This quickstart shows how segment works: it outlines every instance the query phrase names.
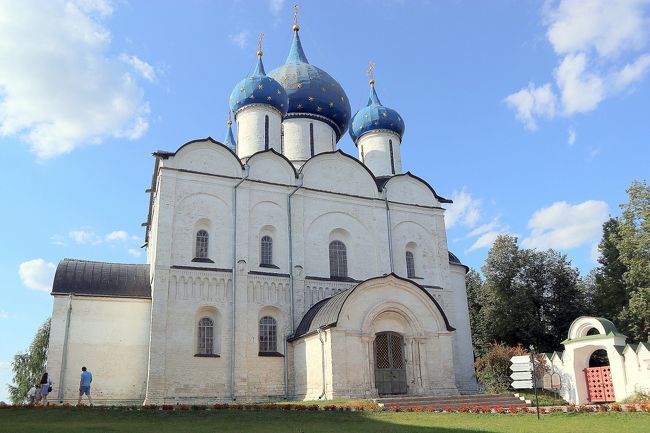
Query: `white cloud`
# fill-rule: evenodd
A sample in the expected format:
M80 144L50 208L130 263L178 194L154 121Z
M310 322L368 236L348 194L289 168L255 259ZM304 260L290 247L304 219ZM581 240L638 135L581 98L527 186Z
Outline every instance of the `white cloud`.
M543 21L547 29L547 38L558 57L558 65L553 74L555 82L538 87L532 84L506 97L505 101L515 113L515 117L528 129L537 130L537 120L541 118L551 119L559 114L567 117L595 110L602 101L627 89L632 84L642 79L650 69L650 53L633 54L646 49L650 34L650 18L648 14L649 0L562 0L547 2L543 10ZM629 61L624 58L635 55L635 60ZM557 94L562 104L556 104Z
M575 144L576 137L576 133L574 128L572 127L570 127L568 132L568 136L567 143L571 146Z
M5 319L10 317L9 313L3 310L0 310L0 319Z
M284 6L285 2L285 0L269 0L269 8L272 14L276 16L278 15Z
M19 275L24 285L29 288L49 292L51 289L56 267L53 263L47 262L41 258L38 258L21 263L19 267Z
M108 137L137 139L147 131L149 110L142 91L127 65L110 55L111 33L102 23L113 11L109 1L94 0L48 1L23 0L19 2L7 1L0 2L0 77L0 136L16 136L27 142L39 159L47 159L68 153L85 144L98 143Z
M479 249L484 248L489 248L494 242L499 235L504 234L504 232L498 231L489 231L481 235L477 239L466 251L466 253Z
M521 242L522 247L544 249L550 248L559 249L566 249L573 248L598 239L602 232L602 224L607 220L609 213L608 204L602 201L589 200L582 203L572 205L563 201L554 203L535 212L529 221L527 226L531 231L530 235Z
M565 114L569 115L581 112L587 112L595 109L605 96L605 91L602 79L595 74L587 71L587 56L582 52L581 54L567 55L556 70L555 73L556 82L560 90Z
M457 224L462 224L468 227L474 227L480 218L480 200L475 199L463 189L459 192L455 190L452 194L452 199L453 203L449 205L445 213L446 228L450 228Z
M537 130L537 124L535 119L540 117L553 118L556 113L556 97L551 88L550 82L537 88L531 82L528 87L521 90L506 97L505 101L509 107L515 110L517 119L521 121L529 130Z
M141 251L131 248L129 248L127 252L132 256L135 257L140 257L141 255Z
M153 67L148 63L133 55L129 56L129 55L122 53L119 59L128 64L134 68L142 77L151 82L154 82L156 79L156 73Z
M111 241L124 241L128 240L129 236L129 235L126 231L122 230L117 230L109 233L105 236L105 240L110 242Z
M647 73L650 68L650 54L644 54L638 58L632 63L627 64L613 75L613 87L619 92L635 82L640 80Z
M249 42L250 36L250 32L247 30L243 30L238 33L229 35L229 38L232 44L242 49L246 48Z
M73 230L68 233L69 238L71 238L75 243L80 244L89 244L96 245L101 243L102 239L97 236L92 230L82 229Z
M474 237L496 229L500 225L498 220L496 217L495 219L488 223L483 224L478 227L477 227L467 234L467 237Z
M614 57L628 49L642 49L646 43L648 32L648 18L644 16L647 0L563 0L556 3L558 7L547 8L545 16L548 26L547 36L556 53L563 55L579 52L588 52L594 50L602 57Z

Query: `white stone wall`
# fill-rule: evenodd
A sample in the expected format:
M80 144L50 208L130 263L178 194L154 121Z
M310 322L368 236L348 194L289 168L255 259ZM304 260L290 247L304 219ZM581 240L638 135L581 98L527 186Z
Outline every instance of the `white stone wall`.
M151 311L151 304L149 300L55 295L53 310L47 369L51 379L54 383L50 400L54 402L73 403L78 399L81 367L86 366L93 375L91 390L93 399L98 404L141 404L145 396L149 339L149 319ZM71 306L67 348L64 352L64 345L69 307ZM62 365L66 367L62 373Z
M390 131L382 130L375 130L364 134L358 140L356 144L359 152L359 159L372 171L375 176L389 176L402 173L401 153L400 152L401 143L398 135ZM393 160L391 165L391 155L390 151L392 141Z
M281 131L282 117L280 112L266 104L252 104L245 107L236 114L237 134L237 154L239 158L244 159L257 152L265 150L265 120L267 116L269 124L268 133L269 147L281 153Z
M310 118L288 118L283 121L283 154L297 166L301 166L305 161L312 157L311 151L310 134L310 125L313 125L314 151L314 155L325 152L336 150L336 135L331 127L323 121Z
M318 338L294 343L286 350L282 341L293 332L305 311L319 300L354 286L353 282L323 281L329 278L328 243L339 239L347 245L348 276L359 281L391 272L390 241L394 272L406 276L405 250L415 252L417 281L433 294L448 315L451 325L462 330L460 338L446 331L426 343L420 337L409 339L410 349L426 360L427 377L418 377L420 392L450 391L467 384L473 373L471 347L466 341L469 330L462 274L454 276L449 267L443 212L431 189L411 175L396 176L387 183L392 238L388 238L388 220L384 198L371 175L356 159L339 152L323 154L305 163L299 180L292 165L283 156L269 151L248 159L246 172L232 154L206 140L186 144L176 155L160 161L150 235L153 292L147 402L204 401L278 398L286 393L313 398L322 394L322 372L303 371L300 366L321 358ZM368 395L372 389L358 387L353 371L368 362L368 358L358 358L356 347L367 347L368 341L348 332L337 338L338 328L329 335L328 353L349 353L344 357L327 355L327 395ZM197 322L203 312L211 312L218 323L218 358L195 358ZM292 358L258 356L258 320L265 311L278 320L278 353ZM314 121L319 152L331 151L331 136L327 139L329 125L307 119L289 119L285 121L285 155L288 124L302 128ZM194 261L196 231L203 228L209 231L209 262ZM273 267L260 267L260 240L265 234L273 238ZM291 200L293 269L289 269L288 194L298 188ZM230 388L233 349L233 301L234 305L234 389ZM233 187L241 182L237 190L237 210L233 218ZM236 220L236 252L233 259L233 237ZM294 150L305 146L297 140ZM238 280L233 294L233 276ZM293 294L289 274L293 274ZM285 368L290 379L285 384ZM291 298L295 311L291 317ZM443 355L440 344L446 347Z

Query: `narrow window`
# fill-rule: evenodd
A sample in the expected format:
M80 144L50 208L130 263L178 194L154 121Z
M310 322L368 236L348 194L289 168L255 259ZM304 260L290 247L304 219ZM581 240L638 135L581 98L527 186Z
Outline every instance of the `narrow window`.
M198 345L197 350L198 354L214 354L214 337L214 324L213 320L207 317L203 317L199 322L198 331Z
M329 245L329 251L330 273L331 278L344 278L348 276L347 265L347 256L346 247L344 243L340 241L332 241Z
M361 162L365 163L365 155L364 150L362 145L360 146L361 154Z
M281 153L284 154L284 125L282 122L281 127Z
M260 266L266 266L273 265L273 241L271 237L266 235L261 238L260 249Z
M199 230L196 234L196 245L195 258L208 258L208 246L209 236L207 230Z
M265 150L268 150L269 148L269 118L267 114L265 117Z
M390 152L391 168L392 174L395 174L394 155L393 152L393 145L392 140L389 140L389 148Z
M407 277L410 278L415 278L415 267L414 256L412 252L408 251L406 253L406 257Z
M273 317L265 316L260 319L259 326L259 352L277 352L277 322Z
M311 156L313 157L315 152L314 147L314 138L313 123L310 123L310 144Z
M335 144L334 135L333 131L331 135L332 144L332 148L333 152L335 149Z

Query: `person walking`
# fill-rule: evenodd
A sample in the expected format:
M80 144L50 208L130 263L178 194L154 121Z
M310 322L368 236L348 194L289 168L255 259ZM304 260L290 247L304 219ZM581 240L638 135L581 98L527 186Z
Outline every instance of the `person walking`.
M32 385L27 394L28 402L29 405L34 405L34 404L36 401L36 392L41 390L37 389L36 385Z
M79 397L77 405L80 405L82 397L84 394L88 397L89 403L92 407L92 400L90 390L90 386L92 382L92 373L84 366L83 365L80 380Z
M41 380L40 381L41 400L41 404L45 405L49 404L47 400L48 396L48 395L52 390L52 386L53 382L49 379L48 374L46 371L42 376Z

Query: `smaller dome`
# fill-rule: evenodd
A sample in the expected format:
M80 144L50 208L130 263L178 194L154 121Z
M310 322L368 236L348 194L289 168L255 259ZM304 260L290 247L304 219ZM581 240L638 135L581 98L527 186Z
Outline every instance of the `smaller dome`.
M223 143L224 144L230 149L234 152L236 152L236 143L232 130L232 122L230 118L230 114L229 112L229 117L227 123L227 131L225 139Z
M397 111L383 106L380 101L375 90L374 81L371 81L370 95L367 106L358 111L353 117L349 131L350 136L355 144L362 135L370 131L377 130L388 130L397 134L401 140L405 130L405 125L403 120Z
M255 70L252 75L240 81L233 90L230 97L230 107L232 111L236 115L238 111L247 106L253 104L267 104L277 109L283 116L286 114L288 106L288 98L286 92L280 83L274 79L266 75L262 61L261 51L259 52L257 65Z

